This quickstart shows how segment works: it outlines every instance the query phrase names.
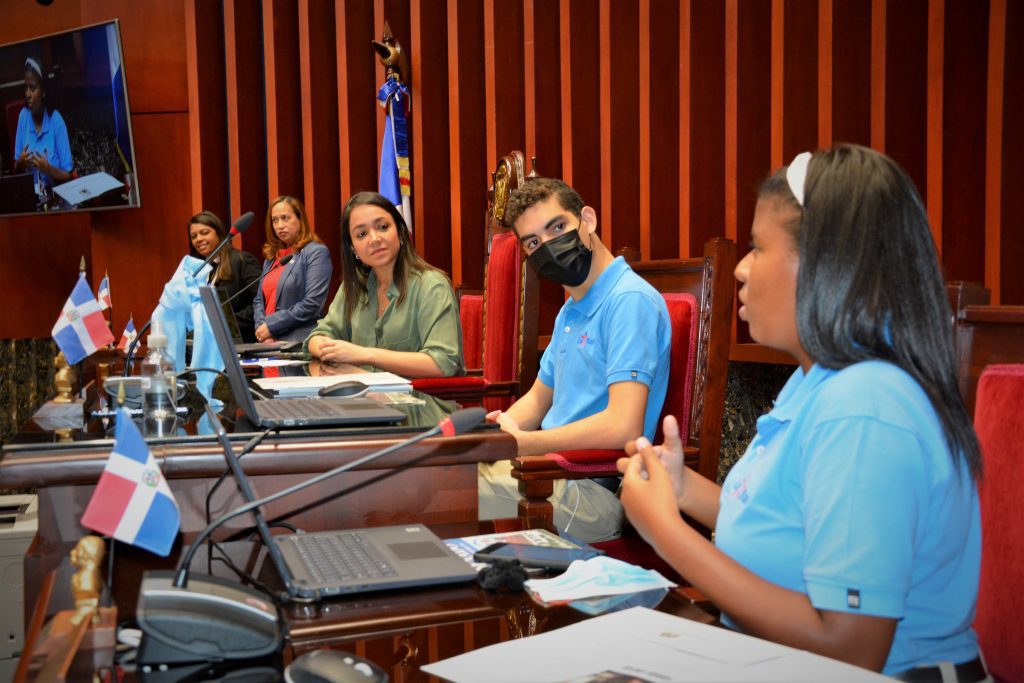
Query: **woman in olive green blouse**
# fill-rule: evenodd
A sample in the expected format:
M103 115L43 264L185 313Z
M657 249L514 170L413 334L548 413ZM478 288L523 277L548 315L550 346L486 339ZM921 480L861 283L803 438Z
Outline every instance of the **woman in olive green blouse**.
M304 342L308 352L326 362L355 364L392 372L408 378L440 377L464 374L461 325L458 309L450 282L444 273L426 263L413 248L407 225L399 212L385 197L373 192L360 192L352 197L345 206L341 224L343 282L325 317L321 319Z

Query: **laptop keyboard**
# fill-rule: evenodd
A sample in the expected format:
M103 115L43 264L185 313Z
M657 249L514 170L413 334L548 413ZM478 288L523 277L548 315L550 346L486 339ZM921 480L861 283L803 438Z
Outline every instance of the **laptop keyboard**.
M318 583L344 582L354 580L395 576L397 572L364 535L358 532L338 532L329 534L297 535L289 537L314 581Z

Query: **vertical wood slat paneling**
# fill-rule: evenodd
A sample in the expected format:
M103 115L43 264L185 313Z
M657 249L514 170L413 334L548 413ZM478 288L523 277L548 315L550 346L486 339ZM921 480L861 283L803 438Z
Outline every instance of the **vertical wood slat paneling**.
M1011 122L1024 120L1024 4L1006 1L993 2L992 11L997 15L992 21L1001 23L1002 28L990 29L993 56L990 61L1000 65L990 78L1002 78L1001 92L996 93L994 84L990 89L994 102L990 103L990 137L992 146L998 148L990 156L990 160L999 155L999 163L993 163L991 182L995 187L992 200L999 208L993 222L986 225L986 235L998 234L993 247L989 247L986 239L986 253L994 271L985 275L997 284L1002 303L1024 304L1024 279L1018 276L1019 264L1024 262L1024 194L1018 190L1024 186L1024 155L1019 153L1024 147L1024 128Z
M253 194L295 193L311 205L317 229L333 243L341 204L353 191L375 187L383 118L372 98L384 75L368 45L388 20L422 81L412 85L417 247L453 275L456 284L478 285L482 278L480 222L489 167L513 146L539 157L541 174L568 178L601 213L603 238L614 247L630 245L655 258L692 255L709 236L729 235L746 242L755 182L799 148L850 140L886 151L907 168L922 192L949 277L983 278L1001 303L1024 303L1024 285L1011 276L1024 248L1016 188L1021 185L1020 133L1002 122L1021 118L1019 5L1002 0L774 0L770 3L652 0L444 1L368 0L263 0L254 20L255 0L154 0L153 5L124 12L125 0L96 0L71 11L91 20L120 15L126 35L148 17L183 15L183 54L138 53L137 41L125 39L133 120L156 102L158 73L136 65L186 58L186 79L170 78L167 103L188 118L188 169L172 200L140 174L143 202L179 202L166 229L159 242L181 246L181 218L203 207L229 218L251 208ZM106 247L118 249L120 214L95 215L93 267ZM7 40L21 39L21 26L68 28L67 18L42 7L18 12L44 18L0 29ZM248 136L262 124L245 118L265 102L266 158ZM160 144L136 142L140 156L168 153ZM484 69L482 45L489 25L492 66ZM141 289L158 291L165 276L154 272ZM485 107L484 90L491 84L493 102Z
M644 37L652 35L651 24L650 0L639 0L638 9L637 46L639 46L637 79L638 83L638 115L639 119L638 174L639 197L638 220L640 231L639 247L643 260L651 259L651 231L655 229L651 221L651 130L653 123L651 117L651 96L650 49Z
M928 13L927 58L927 117L926 121L927 171L926 208L935 243L941 258L943 244L942 234L943 138L943 78L945 15L945 0L929 0Z
M288 0L267 0L263 4L263 48L264 54L263 77L265 85L265 111L268 200L283 195L304 197L301 96L299 70L298 14L296 5ZM258 214L261 224L265 218ZM261 236L265 239L264 231L260 229Z
M871 113L870 146L875 149L884 153L886 149L886 52L887 0L871 0L872 15L871 20Z
M222 217L226 225L249 210L262 217L268 200L266 185L267 177L264 138L265 131L263 70L256 66L262 62L261 10L258 2L251 0L229 0L224 4L226 86L228 121L232 123L228 128L228 162L231 204L230 215ZM257 229L246 232L240 240L247 250L258 252L265 238L258 228L262 221L255 222Z
M817 53L818 71L817 85L818 95L818 127L817 148L827 148L833 140L832 129L833 105L833 4L832 0L820 0L818 18L818 49Z
M599 46L599 130L601 204L599 210L600 229L599 234L606 247L614 250L614 236L615 224L613 211L612 180L612 150L611 115L612 105L611 62L612 58L611 13L610 0L599 0L598 24Z
M188 2L184 4L189 112L189 145L191 185L191 204L187 210L190 216L206 208L222 216L226 215L229 207L227 153L223 147L227 136L223 94L225 90L224 71L208 66L219 61L224 48L220 6Z
M988 65L986 77L986 126L985 219L984 242L985 266L984 283L991 293L991 303L998 305L1001 301L1002 290L1000 277L1001 265L1000 257L1001 247L1003 159L1002 155L1006 42L1007 0L991 0L989 20L988 51ZM1007 195L1020 195L1019 188ZM1017 225L1024 223L1021 218L1016 217Z
M414 212L414 226L417 248L428 262L450 273L452 266L449 187L451 183L449 145L443 133L448 127L444 126L440 135L434 122L446 122L449 117L448 100L447 31L446 0L414 0L410 5L411 50L420 58L412 61L413 82L417 87L416 104L412 111L412 128L409 142L410 146Z
M336 265L339 251L340 186L338 152L337 91L329 85L337 82L336 47L334 33L322 29L335 24L333 4L327 0L310 0L299 5L298 19L299 63L300 68L303 171L305 193L304 203L314 230L330 251ZM335 267L330 291L334 291L340 282L340 269Z
M691 172L692 125L691 58L693 49L691 35L692 21L691 0L681 0L679 10L679 119L680 123L679 142L679 181L678 258L687 258L689 254L690 236L691 192L692 183Z

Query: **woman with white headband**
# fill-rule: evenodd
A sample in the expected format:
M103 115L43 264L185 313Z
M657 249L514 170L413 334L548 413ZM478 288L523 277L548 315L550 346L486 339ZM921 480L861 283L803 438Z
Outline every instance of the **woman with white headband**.
M15 171L32 170L35 174L37 193L41 201L45 201L53 184L71 180L73 164L67 129L60 112L47 107L47 89L42 67L36 59L29 57L25 63L25 78L24 83L25 105L20 112L15 139Z
M885 156L864 147L843 145L828 151L802 154L762 184L753 222L751 250L736 267L740 313L756 342L790 353L800 364L777 398L772 410L758 420L756 437L720 487L684 466L676 419L665 418L665 443L656 447L640 438L618 463L624 474L622 504L635 527L670 564L721 608L725 624L759 637L848 662L908 681L988 681L972 627L979 575L981 530L976 480L982 472L979 445L957 387L944 284L923 205L906 173ZM717 532L713 544L686 523L680 511Z

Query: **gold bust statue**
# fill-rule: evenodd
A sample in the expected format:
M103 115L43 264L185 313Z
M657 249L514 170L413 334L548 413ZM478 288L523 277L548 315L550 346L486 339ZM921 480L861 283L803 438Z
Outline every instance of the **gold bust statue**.
M103 585L100 573L100 566L105 554L105 545L103 539L94 535L87 535L79 540L74 549L70 553L71 564L79 570L71 578L71 589L75 601L76 613L72 623L78 623L84 618L90 615L98 616L97 610Z
M69 403L73 401L72 395L76 378L74 371L68 363L62 350L57 355L54 360L54 365L56 369L55 377L55 381L57 392L54 402L61 403Z

